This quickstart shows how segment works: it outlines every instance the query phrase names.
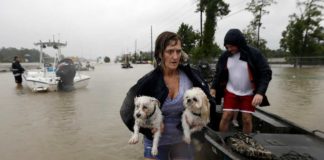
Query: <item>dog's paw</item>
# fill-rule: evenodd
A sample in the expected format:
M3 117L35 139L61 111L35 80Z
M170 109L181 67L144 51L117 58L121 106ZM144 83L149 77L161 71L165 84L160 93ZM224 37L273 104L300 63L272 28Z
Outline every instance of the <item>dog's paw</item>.
M127 142L130 144L134 144L138 143L139 139L139 136L137 135L133 135L129 141Z
M158 155L158 149L153 147L151 151L151 154L154 156Z
M188 144L192 143L191 142L191 138L189 137L184 136L183 138L184 142L186 142Z
M203 143L200 141L196 139L192 139L192 142L191 142L194 147L192 148L195 148L196 151L199 152L202 150Z

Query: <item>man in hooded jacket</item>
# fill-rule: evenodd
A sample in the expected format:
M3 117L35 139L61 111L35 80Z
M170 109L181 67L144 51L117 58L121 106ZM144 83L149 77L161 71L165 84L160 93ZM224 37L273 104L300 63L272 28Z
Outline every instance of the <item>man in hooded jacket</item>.
M221 102L221 98L224 98L223 113L221 121L219 125L219 129L222 133L228 131L228 127L235 111L240 111L242 114L243 132L248 134L252 132L252 114L255 110L255 106L268 106L270 105L265 94L272 76L272 71L263 55L256 49L247 45L245 38L240 30L236 29L230 29L225 36L224 43L226 50L219 58L216 68L216 73L213 79L211 90L211 95L216 97L216 101L219 105Z

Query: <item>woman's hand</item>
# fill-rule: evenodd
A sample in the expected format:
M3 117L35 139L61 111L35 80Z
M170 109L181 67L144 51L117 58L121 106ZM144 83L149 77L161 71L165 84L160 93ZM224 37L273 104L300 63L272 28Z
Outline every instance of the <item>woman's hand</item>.
M253 98L252 102L252 106L256 106L255 107L261 104L262 100L263 100L263 96L260 94L256 94Z
M164 129L164 124L162 122L160 125L160 132L163 133ZM156 128L152 128L151 131L153 135L155 132L157 132L158 129Z
M214 89L210 89L210 92L211 96L216 97L216 90Z

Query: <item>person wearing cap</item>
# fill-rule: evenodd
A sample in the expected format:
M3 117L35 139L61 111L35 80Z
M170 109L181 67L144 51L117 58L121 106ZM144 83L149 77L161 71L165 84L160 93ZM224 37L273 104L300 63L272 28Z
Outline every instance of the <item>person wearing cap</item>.
M181 115L184 110L183 101L184 92L193 87L200 87L206 94L209 98L209 101L211 105L211 119L217 120L213 117L215 112L215 103L213 97L210 95L209 86L199 74L196 70L192 69L189 65L185 63L186 55L182 50L182 45L180 37L175 33L166 31L160 34L156 40L155 51L156 68L144 76L129 90L120 110L121 118L128 128L129 130L133 131L134 119L133 115L134 111L134 97L144 95L153 97L159 100L163 117L162 134L160 138L158 149L158 155L156 156L151 155L152 141L152 130L141 127L140 131L144 136L144 159L157 159L161 160L170 159L179 159L190 160L194 158L193 146L184 142L183 139L183 133L181 127ZM213 121L209 125L215 124Z
M15 56L12 63L11 69L15 79L15 81L17 85L17 87L21 87L22 85L22 74L25 70L21 65L19 59L19 57L17 56Z
M221 98L224 98L223 111L222 117L219 125L219 129L222 133L228 131L229 125L235 111L240 111L242 115L243 132L247 134L251 133L253 128L252 123L252 114L257 106L270 106L269 102L266 96L266 92L270 81L272 77L272 71L268 63L259 50L248 45L242 32L237 29L230 29L226 34L224 40L224 45L226 50L219 58L216 67L216 72L211 87L211 95L215 97L217 105L221 103Z

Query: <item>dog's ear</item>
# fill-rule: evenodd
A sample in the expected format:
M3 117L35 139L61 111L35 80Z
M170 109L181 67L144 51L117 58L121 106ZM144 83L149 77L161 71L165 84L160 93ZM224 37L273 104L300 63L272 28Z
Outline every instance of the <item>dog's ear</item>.
M203 104L202 109L202 116L203 120L205 120L208 124L210 120L210 105L209 100L205 94L202 99Z
M138 97L136 95L134 98L134 103L137 101Z
M158 99L157 101L157 99L152 97L151 99L151 103L152 101L155 107L160 107L160 103Z

